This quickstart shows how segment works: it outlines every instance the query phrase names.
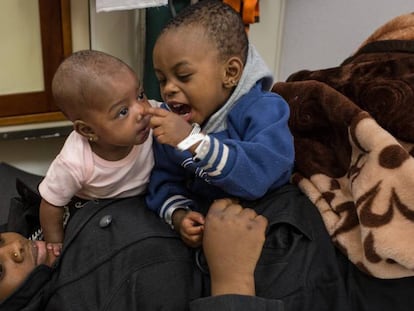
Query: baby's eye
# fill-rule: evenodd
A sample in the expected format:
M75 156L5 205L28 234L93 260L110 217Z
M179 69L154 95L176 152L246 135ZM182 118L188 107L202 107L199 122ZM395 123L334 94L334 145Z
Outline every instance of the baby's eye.
M142 91L138 93L137 97L136 97L138 101L140 101L144 99L145 97L145 95L144 91Z
M178 79L183 82L186 82L190 79L191 75L192 74L180 74L182 75L178 75Z
M123 117L127 115L129 110L127 109L129 108L125 107L121 109L118 114L118 117Z

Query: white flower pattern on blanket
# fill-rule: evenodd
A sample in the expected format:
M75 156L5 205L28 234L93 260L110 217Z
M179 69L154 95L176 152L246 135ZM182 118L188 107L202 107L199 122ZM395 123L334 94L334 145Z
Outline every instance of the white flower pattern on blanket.
M309 179L296 177L299 186L317 206L323 218L328 231L332 238L341 250L347 254L348 258L368 274L383 278L393 278L414 275L414 249L413 245L414 229L414 160L410 153L413 149L413 144L404 144L404 147L391 135L384 130L369 116L358 120L355 126L350 126L349 137L352 148L352 158L348 174L341 178L331 178L322 174L313 175Z
M272 89L287 100L291 109L290 127L295 140L295 173L291 178L307 195L320 211L327 229L335 243L351 261L368 274L381 278L396 278L414 275L414 73L414 12L395 17L381 26L363 42L356 52L336 67L310 71L305 69L290 75L285 83L281 82L275 84Z

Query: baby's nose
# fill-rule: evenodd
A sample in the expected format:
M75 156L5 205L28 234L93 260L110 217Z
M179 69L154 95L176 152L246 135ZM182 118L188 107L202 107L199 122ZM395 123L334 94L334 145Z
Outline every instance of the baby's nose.
M148 107L143 105L140 105L140 113L143 117L144 116L148 114Z
M151 118L152 115L150 111L150 106L144 105L140 105L140 107L137 111L138 115L137 117L137 121L142 121L143 119L147 121Z

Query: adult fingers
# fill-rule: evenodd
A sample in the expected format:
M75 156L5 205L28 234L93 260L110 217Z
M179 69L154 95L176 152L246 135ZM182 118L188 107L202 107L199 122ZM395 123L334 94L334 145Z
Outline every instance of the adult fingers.
M265 228L268 226L268 219L262 215L257 215L254 220L257 223L261 226Z
M256 222L267 226L268 221L267 218L261 215L257 214L258 213L254 210L250 208L245 208L240 212L241 216L242 216L252 220Z
M254 218L258 216L258 215L255 210L254 210L250 208L243 208L240 212L240 216L243 217L245 217L249 219L256 219Z
M237 200L233 198L225 198L223 199L215 200L210 207L209 212L218 212L223 211L232 206L234 207L241 208L241 206L239 205L237 205Z

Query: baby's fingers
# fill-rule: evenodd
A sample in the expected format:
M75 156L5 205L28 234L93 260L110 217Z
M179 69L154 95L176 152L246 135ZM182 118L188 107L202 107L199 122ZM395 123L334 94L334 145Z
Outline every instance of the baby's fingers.
M145 113L153 116L164 117L169 113L167 110L161 108L151 107L147 107L145 111Z
M47 245L47 249L52 250L53 254L57 257L60 256L62 248L62 243L48 243Z
M204 229L204 226L202 225L198 225L194 226L186 228L186 234L190 236L199 235L201 235Z
M182 239L185 243L187 245L191 247L197 247L201 246L202 242L202 236L201 234L199 235L182 235Z

